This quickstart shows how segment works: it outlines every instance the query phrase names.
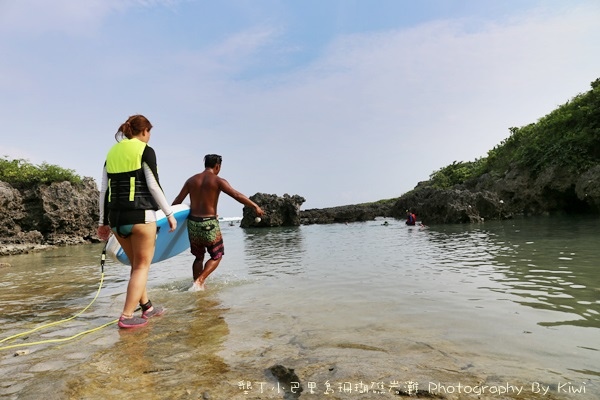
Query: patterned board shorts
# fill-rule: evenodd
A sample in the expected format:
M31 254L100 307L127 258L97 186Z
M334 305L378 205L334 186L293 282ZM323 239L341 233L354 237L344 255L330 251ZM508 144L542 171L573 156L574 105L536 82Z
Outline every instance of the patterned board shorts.
M211 259L216 260L220 258L224 255L224 246L221 232L219 222L216 217L201 217L189 216L187 222L189 240L191 253L197 258L203 257L205 252L209 253Z

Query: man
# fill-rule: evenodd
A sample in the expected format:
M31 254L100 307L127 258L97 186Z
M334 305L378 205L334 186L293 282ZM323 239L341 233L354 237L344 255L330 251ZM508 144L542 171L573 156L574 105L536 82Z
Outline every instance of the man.
M179 194L171 205L181 204L189 193L190 199L190 213L187 223L191 252L195 257L193 264L193 276L194 282L191 291L204 290L207 277L217 268L224 254L224 246L217 215L217 206L220 193L224 192L237 201L254 209L257 216L263 216L264 212L259 206L234 188L224 179L217 176L221 170L222 156L214 154L209 154L204 157L205 170L201 173L194 175L187 180ZM210 259L203 265L205 251L209 253Z

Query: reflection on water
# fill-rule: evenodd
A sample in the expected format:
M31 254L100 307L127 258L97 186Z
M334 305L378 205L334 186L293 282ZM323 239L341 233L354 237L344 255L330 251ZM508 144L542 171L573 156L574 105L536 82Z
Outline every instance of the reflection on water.
M488 286L489 290L517 296L511 300L525 306L565 313L564 320L538 321L542 326L569 325L600 328L600 276L597 272L597 263L600 258L600 248L595 244L598 240L597 221L556 219L536 219L488 223L481 227L467 231L452 231L457 227L431 232L431 243L441 250L436 257L439 265L467 273L486 274L500 286Z
M44 344L26 348L31 353L13 358L13 351L0 351L0 396L12 399L37 399L41 394L56 393L56 398L101 399L113 396L155 398L285 398L277 392L242 394L238 382L277 384L267 370L278 363L294 369L303 382L323 383L438 380L451 384L507 384L542 382L553 385L552 395L536 396L530 392L525 398L586 399L557 392L558 383L571 381L586 385L588 398L600 398L599 379L600 327L599 221L594 219L537 218L468 225L409 227L394 219L385 227L380 220L361 223L246 230L228 226L223 229L226 254L218 269L211 275L205 292L190 293L192 256L188 252L151 267L148 289L153 302L167 307L167 313L137 332L121 331L112 326L60 345ZM99 287L100 244L4 258L12 267L0 269L0 339L76 313L91 301ZM14 340L10 344L68 336L91 329L116 318L121 310L129 268L108 262L103 289L92 307L76 320ZM389 393L360 398L398 398ZM337 393L328 398L358 398Z
M250 274L270 276L276 276L280 274L286 274L295 275L302 272L302 261L305 251L303 243L303 234L300 227L284 227L282 228L260 229L249 229L244 232L245 262L248 266L248 270Z
M563 223L555 225L552 230L542 228L537 224L517 224L496 239L507 245L506 251L500 251L497 258L499 264L506 267L504 279L499 280L509 288L507 291L522 298L521 304L541 309L565 312L568 319L560 321L539 321L543 325L570 325L596 327L600 327L600 275L596 270L600 254L596 245L597 233L591 230L594 225L588 224Z
M91 300L90 287L98 284L98 278L100 274L100 259L101 247L95 246L76 246L68 248L60 248L54 251L46 251L25 255L4 257L3 261L12 265L0 271L1 276L0 289L0 325L14 325L42 323L49 318L68 316L80 310L80 303L74 299L88 298ZM65 297L65 293L72 294Z

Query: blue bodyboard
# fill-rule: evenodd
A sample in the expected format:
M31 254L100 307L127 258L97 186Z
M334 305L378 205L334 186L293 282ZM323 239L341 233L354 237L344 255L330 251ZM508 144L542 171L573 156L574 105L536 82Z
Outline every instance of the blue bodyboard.
M187 230L187 220L190 210L188 205L180 204L172 207L173 214L177 222L177 229L173 232L169 232L169 228L168 220L162 210L156 211L157 223L157 228L156 247L152 263L163 261L179 254L190 248ZM106 250L108 255L118 262L126 265L130 265L130 261L120 245L114 234L109 239Z

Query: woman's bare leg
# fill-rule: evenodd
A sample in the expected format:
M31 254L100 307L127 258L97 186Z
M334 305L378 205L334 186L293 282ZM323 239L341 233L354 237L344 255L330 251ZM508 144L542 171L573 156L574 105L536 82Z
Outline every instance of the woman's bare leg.
M122 315L128 317L132 316L138 305L147 303L148 299L146 286L150 265L155 251L156 227L156 223L149 223L145 224L134 224L131 235L127 238L122 238L117 235L118 240L129 259L131 264L131 271L130 278L127 289L127 293Z

